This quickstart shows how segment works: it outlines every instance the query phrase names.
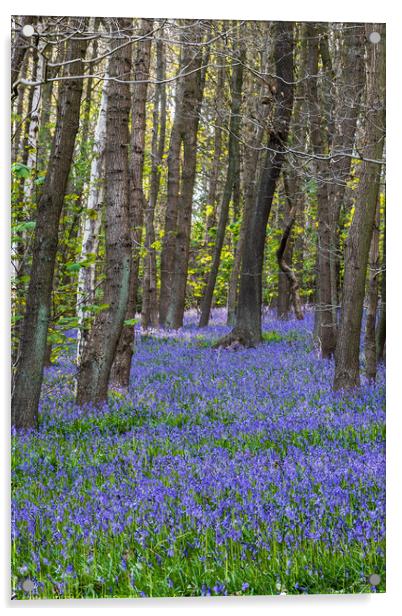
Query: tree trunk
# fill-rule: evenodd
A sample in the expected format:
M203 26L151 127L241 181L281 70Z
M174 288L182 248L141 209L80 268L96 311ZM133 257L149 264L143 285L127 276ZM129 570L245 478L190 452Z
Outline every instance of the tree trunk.
M194 47L186 44L189 35L191 42L202 42L201 26L197 23L192 29L182 31L183 50L180 70L185 70L186 74L177 85L175 117L171 137L168 161L168 195L163 243L161 255L160 325L176 329L182 326L184 311L191 225L193 190L195 181L197 134L205 76L205 69L201 74L202 47L195 52ZM180 159L183 145L183 163L180 171Z
M143 176L145 136L146 124L146 103L150 64L151 36L145 38L152 31L153 19L144 19L141 23L139 35L143 39L138 44L133 78L140 83L134 85L132 104L132 126L130 172L130 191L129 210L133 259L131 268L128 303L125 319L126 323L121 332L115 355L111 376L112 381L124 387L128 387L129 381L134 340L134 328L133 321L135 317L140 255L144 209Z
M364 26L358 24L348 25L347 34L341 42L340 61L341 74L337 86L336 106L334 110L335 120L335 126L332 144L332 153L340 155L332 159L330 166L330 181L328 187L328 193L329 211L331 219L330 226L330 267L331 289L332 327L336 338L338 320L339 294L339 278L341 258L339 232L339 219L344 200L347 181L350 177L351 161L350 156L341 156L342 152L352 153L354 147L357 121L360 111L361 96L364 89Z
M244 202L239 236L234 253L234 261L229 280L227 303L227 325L234 326L236 321L236 312L237 308L242 257L245 243L245 236L248 225L248 218L254 206L258 181L258 170L262 155L263 141L267 125L267 117L271 109L271 99L272 95L266 83L261 84L258 98L254 96L255 86L253 81L249 86L249 90L246 94L246 106L245 116L255 118L255 122L244 123L242 134L244 140L243 159L243 184ZM261 71L268 72L268 62L261 64ZM269 28L266 34L268 42L271 38Z
M152 158L149 199L145 214L145 222L146 236L145 240L146 252L144 263L143 298L142 303L142 328L158 327L157 267L156 260L154 220L158 197L161 173L160 168L162 164L165 147L166 125L166 86L163 82L166 74L166 65L163 41L159 38L156 44L157 64L156 71L158 84L155 85L155 98L153 115L152 150Z
M86 311L86 306L95 304L95 282L96 256L98 251L102 204L104 191L102 175L104 164L106 141L107 86L109 81L105 80L103 85L102 96L95 130L93 146L93 158L91 164L88 201L82 216L82 245L80 257L80 262L87 262L79 269L77 287L77 311L78 325L77 348L77 365L80 365L82 354L89 337L89 330L85 323Z
M24 184L24 201L26 205L34 200L35 183L34 182L37 172L38 139L39 133L39 122L41 106L41 95L42 85L34 86L30 113L30 117L28 133L28 153L26 165L30 171L30 175L26 180ZM35 75L35 80L39 82L43 80L45 64L43 55L45 44L42 39L38 44L37 55L37 61Z
M287 261L288 258L291 263L291 253L286 251L290 236L296 217L296 204L291 204L288 213L288 218L281 240L280 245L277 251L277 259L280 270L286 278L288 284L287 285L288 297L291 296L293 306L296 318L302 321L304 317L299 292L299 284L295 273ZM291 192L288 185L288 181L284 180L285 188L288 198ZM288 306L284 317L286 318L288 310ZM278 317L279 315L279 305L278 307Z
M361 174L356 196L355 211L346 244L342 314L335 357L335 370L334 389L357 387L360 383L359 360L360 336L367 265L379 188L381 165L366 160L361 163ZM366 24L367 43L366 96L366 110L363 147L359 149L366 158L376 160L382 159L384 144L385 114L385 28L383 24ZM382 36L379 43L370 43L369 33L375 29Z
M376 320L378 301L378 286L379 264L379 234L380 214L379 203L377 203L377 209L372 234L370 251L369 256L369 274L367 298L367 313L366 322L365 341L364 345L365 349L366 371L366 375L370 381L375 381L376 377L377 367L376 338L375 334L376 328Z
M18 428L28 428L37 426L39 400L43 374L54 267L58 241L58 230L68 176L72 160L75 140L79 125L80 103L82 91L82 79L74 78L82 74L82 61L86 51L87 43L85 39L71 39L69 43L69 59L81 59L66 65L66 73L70 78L61 82L56 127L48 169L41 196L38 203L30 282L27 297L19 359L16 371L12 395L12 424Z
M15 18L16 26L16 31L15 38L12 45L11 68L11 90L13 97L18 96L18 88L16 85L26 53L32 43L31 39L32 37L27 38L22 33L23 27L27 25L35 26L38 19L36 16L23 16Z
M239 147L240 113L241 105L243 74L243 66L245 59L245 51L243 46L234 52L239 56L239 59L233 59L232 66L232 83L231 87L232 95L231 116L229 130L228 155L228 163L226 179L223 193L216 236L213 258L201 307L201 315L199 323L199 327L207 327L209 320L214 290L219 269L220 260L225 234L229 211L229 205L233 193L236 174L238 171Z
M214 121L214 133L213 156L211 167L209 182L208 197L205 224L205 244L208 248L213 241L211 235L211 229L217 225L217 204L219 197L218 190L222 151L222 139L223 129L221 125L222 121L222 109L225 90L225 70L223 66L218 69L217 83L214 102L216 110ZM207 284L207 275L204 283Z
M377 352L377 362L385 361L385 352L386 330L386 216L384 211L384 226L383 247L383 251L381 279L381 304L379 321L376 334Z
M331 300L330 246L331 228L331 219L328 198L328 185L326 180L327 162L317 157L316 168L318 180L318 301L316 308L318 315L317 329L323 358L331 358L334 352L336 343L335 331L333 326ZM320 38L326 33L320 24L309 23L306 27L306 34L308 38L307 71L310 76L308 84L308 97L310 121L310 137L314 154L318 157L324 156L329 146L329 138L322 122L322 111L319 99L317 83L318 82Z
M77 404L93 403L98 406L106 399L111 369L126 313L129 293L131 262L131 245L129 211L129 189L128 158L130 99L130 85L122 81L115 81L111 79L108 83L107 92L105 168L106 174L106 231L105 236L106 254L104 294L103 301L108 307L96 316L88 341L84 349L79 370L77 388ZM131 46L121 46L121 40L115 34L111 40L112 54L109 61L109 74L111 78L115 77L131 79ZM110 28L115 30L118 21L118 29L122 31L132 31L132 20L124 18L120 18L110 23Z
M236 341L245 346L254 346L261 341L262 273L267 222L271 208L274 194L284 158L289 126L293 103L293 24L289 22L277 22L275 26L275 72L277 76L276 93L276 105L264 163L262 171L255 205L247 219L247 227L245 233L245 243L242 264L238 308L236 318L236 325L232 331L216 344L226 346Z

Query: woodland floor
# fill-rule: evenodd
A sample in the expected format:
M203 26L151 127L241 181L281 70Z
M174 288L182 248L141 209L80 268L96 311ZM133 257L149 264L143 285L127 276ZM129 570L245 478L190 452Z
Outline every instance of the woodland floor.
M269 312L264 320L264 343L256 349L212 350L212 343L226 331L224 311L216 310L210 327L198 330L194 313L187 314L185 327L178 332L137 333L129 392L111 389L109 401L102 410L80 409L73 402L74 347L45 373L39 431L13 436L13 508L12 531L13 590L18 598L107 597L380 592L385 590L385 375L382 366L375 386L363 381L361 389L353 394L332 393L333 363L321 360L312 342L312 313L302 322L276 320ZM380 586L370 586L366 578L373 573L381 574ZM31 591L23 590L26 580L33 582Z

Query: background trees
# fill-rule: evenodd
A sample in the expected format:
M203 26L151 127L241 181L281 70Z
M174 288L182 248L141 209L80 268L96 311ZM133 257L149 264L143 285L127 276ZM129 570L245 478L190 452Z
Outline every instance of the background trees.
M226 305L233 330L224 343L258 344L261 339L261 309L275 306L283 319L290 316L291 297L298 318L312 306L316 315L316 336L323 358L331 358L336 350L335 388L359 384L359 343L365 305L368 309L366 329L367 375L375 379L375 362L384 358L385 320L384 73L385 26L377 24L322 24L95 18L29 18L36 32L31 41L21 36L26 17L13 18L12 101L13 423L19 427L35 426L44 364L57 361L78 327L77 401L100 403L106 396L109 382L128 386L137 313L144 327L182 327L185 308L199 311L200 326L207 325L212 307Z

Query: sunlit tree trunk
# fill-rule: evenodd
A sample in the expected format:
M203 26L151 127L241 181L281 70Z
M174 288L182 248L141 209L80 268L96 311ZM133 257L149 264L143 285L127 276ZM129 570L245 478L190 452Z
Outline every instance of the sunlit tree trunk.
M93 156L90 173L88 201L82 215L82 245L80 257L80 263L87 262L79 269L77 287L77 302L76 307L78 322L77 349L77 365L80 364L82 353L88 339L89 331L85 324L86 306L95 304L95 283L96 257L98 250L101 221L101 213L104 194L103 175L106 141L107 82L107 78L103 84L102 96L94 135L93 148Z

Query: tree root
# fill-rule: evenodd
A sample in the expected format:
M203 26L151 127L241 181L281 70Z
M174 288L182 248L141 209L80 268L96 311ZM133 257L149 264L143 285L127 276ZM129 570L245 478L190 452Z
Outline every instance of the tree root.
M218 349L237 350L241 348L255 348L256 344L251 333L244 330L240 330L235 328L230 332L215 342L212 348Z

